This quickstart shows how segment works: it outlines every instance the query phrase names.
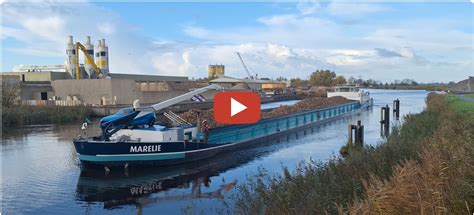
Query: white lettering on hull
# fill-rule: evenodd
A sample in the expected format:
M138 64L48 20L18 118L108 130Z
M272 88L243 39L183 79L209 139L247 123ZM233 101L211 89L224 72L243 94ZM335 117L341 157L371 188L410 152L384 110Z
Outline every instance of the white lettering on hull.
M130 151L131 153L144 152L160 152L161 150L161 145L149 145L147 146L132 146L130 147Z

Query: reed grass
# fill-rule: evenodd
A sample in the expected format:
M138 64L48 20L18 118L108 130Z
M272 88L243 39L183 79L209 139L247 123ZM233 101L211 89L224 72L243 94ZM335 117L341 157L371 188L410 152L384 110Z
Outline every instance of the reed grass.
M8 129L9 127L13 127L22 125L39 124L48 124L52 123L56 124L74 122L79 122L85 119L85 117L92 115L92 111L90 107L80 106L67 107L55 106L46 106L42 107L32 106L25 106L21 105L17 106L2 107L2 121L3 129Z
M239 186L236 198L236 212L242 214L318 214L322 213L339 214L343 213L358 214L442 214L446 213L465 214L472 211L474 200L473 184L474 180L473 162L474 154L474 117L465 113L471 113L470 105L453 99L452 97L430 94L427 100L427 109L419 114L406 116L404 124L399 128L394 128L387 141L375 147L364 146L361 150L354 150L345 158L335 157L326 162L301 162L295 170L291 172L285 167L281 175L268 175L264 169L249 177L248 182Z

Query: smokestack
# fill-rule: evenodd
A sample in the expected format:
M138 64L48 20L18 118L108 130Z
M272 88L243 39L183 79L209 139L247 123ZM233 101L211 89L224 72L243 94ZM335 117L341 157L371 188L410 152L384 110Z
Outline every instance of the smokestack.
M69 36L68 39L68 44L73 44L73 36Z
M106 46L105 43L105 39L102 39L102 46Z
M90 45L91 43L91 38L92 37L88 36L87 35L86 44Z

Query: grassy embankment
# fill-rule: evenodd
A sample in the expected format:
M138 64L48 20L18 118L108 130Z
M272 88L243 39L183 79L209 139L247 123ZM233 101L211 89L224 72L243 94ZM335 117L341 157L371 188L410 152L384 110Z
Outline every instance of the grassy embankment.
M17 105L12 105L14 106L2 107L2 124L4 129L8 127L24 125L33 124L46 124L53 123L55 124L73 122L80 122L85 119L86 116L90 116L92 114L92 110L88 107L82 106L69 107L53 106L46 106L42 107Z
M347 158L334 158L326 162L302 162L293 173L284 168L282 176L267 175L263 169L245 184L240 186L237 196L236 212L244 214L303 214L336 213L364 214L368 213L387 214L472 214L474 207L474 103L467 102L450 95L430 95L427 100L427 109L421 113L406 116L404 125L399 128L394 128L386 142L374 147L365 146L359 150L353 150Z

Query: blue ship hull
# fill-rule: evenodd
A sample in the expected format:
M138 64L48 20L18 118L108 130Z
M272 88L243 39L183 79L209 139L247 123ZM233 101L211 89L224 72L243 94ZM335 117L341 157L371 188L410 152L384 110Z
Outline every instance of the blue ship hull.
M357 102L352 102L332 107L301 112L285 116L276 117L262 120L255 124L247 125L234 125L211 129L209 137L208 143L188 142L181 141L175 142L125 142L99 141L92 138L78 139L73 141L80 160L84 166L114 166L133 165L164 166L180 164L213 157L219 153L228 152L250 147L255 147L259 142L263 142L294 131L318 125L356 113L368 107Z

